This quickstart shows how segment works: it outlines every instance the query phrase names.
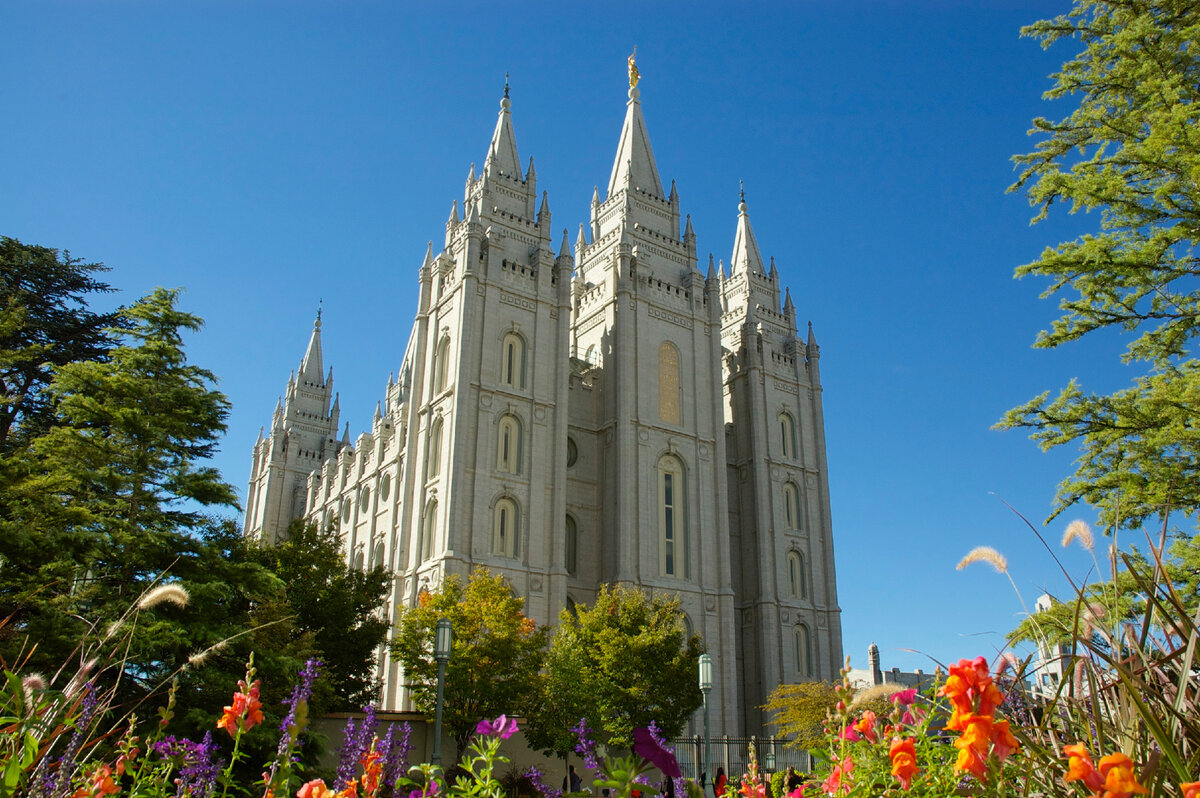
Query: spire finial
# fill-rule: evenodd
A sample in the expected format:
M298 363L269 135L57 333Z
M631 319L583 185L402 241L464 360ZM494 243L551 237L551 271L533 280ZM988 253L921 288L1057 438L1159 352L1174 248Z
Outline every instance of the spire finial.
M743 181L739 178L739 195L740 199L738 208L740 213L745 213L748 209L745 199L744 185Z
M509 84L509 73L506 71L505 78L504 98L509 99L509 93L510 89Z
M318 304L318 308L314 325L314 329L320 329L322 321L323 298L319 298Z
M628 72L630 89L636 89L640 78L640 73L636 64L636 43L628 60Z

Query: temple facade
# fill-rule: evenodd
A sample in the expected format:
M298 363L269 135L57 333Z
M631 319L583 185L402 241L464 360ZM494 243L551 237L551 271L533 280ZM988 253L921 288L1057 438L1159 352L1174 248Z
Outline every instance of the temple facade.
M798 335L796 307L773 260L763 262L743 195L729 266L698 262L695 234L672 181L667 189L658 173L634 78L606 191L592 194L590 219L579 225L573 248L566 229L554 247L548 194L538 192L533 160L521 167L507 88L482 170L471 167L461 201L452 204L441 248L430 247L416 271L418 308L396 377L389 377L368 432L339 434L339 400L322 359L320 313L303 357L254 447L244 532L271 543L298 517L339 525L350 561L360 566L386 564L396 575L391 607L412 605L421 590L482 565L505 576L537 622L554 624L562 609L591 602L602 583L630 585L680 597L688 630L700 634L715 664L710 720L715 734L759 734L767 727L760 707L778 683L838 677L842 653L825 448L818 346L810 326ZM399 666L380 655L384 709L405 709L408 701Z

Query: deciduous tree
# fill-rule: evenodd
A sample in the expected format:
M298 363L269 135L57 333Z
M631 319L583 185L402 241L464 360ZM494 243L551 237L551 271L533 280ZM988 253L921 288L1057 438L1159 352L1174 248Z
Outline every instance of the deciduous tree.
M573 739L563 736L561 724L568 719L572 725L585 717L602 742L615 747L630 747L634 729L655 722L666 737L678 736L690 716L701 706L703 698L697 682L697 661L702 648L699 636L686 636L678 598L647 595L638 589L604 586L592 607L578 607L575 615L564 610L549 651L544 676L527 735L533 745L563 755L573 747Z
M839 699L834 684L820 681L778 685L769 695L767 703L763 708L769 712L781 735L791 737L789 744L803 750L820 749L824 742L824 729L828 717L834 710Z
M438 666L433 657L434 630L439 618L447 618L452 622L453 642L445 680L444 719L459 752L465 748L479 720L505 714L524 714L543 659L548 631L523 614L524 600L515 596L503 577L482 568L474 570L465 585L457 576L449 576L436 590L421 592L416 606L400 611L391 653L404 667L406 684L410 687L415 707L430 714L435 708Z
M1200 365L1193 356L1192 343L1200 328L1200 261L1196 250L1200 229L1200 6L1189 0L1077 0L1069 14L1030 25L1021 32L1047 46L1078 42L1079 52L1063 64L1046 96L1050 100L1078 99L1073 111L1060 120L1035 118L1032 134L1039 138L1034 152L1015 157L1022 173L1013 188L1025 190L1041 221L1055 204L1099 214L1098 230L1045 250L1038 259L1017 269L1017 275L1047 278L1045 297L1058 296L1063 315L1036 339L1038 347L1056 347L1101 330L1112 329L1131 335L1124 362L1144 364L1146 371L1131 386L1110 395L1089 393L1073 380L1053 401L1048 392L1009 412L998 426L1026 428L1045 449L1074 444L1083 450L1076 471L1060 485L1055 514L1081 500L1100 508L1105 525L1136 525L1151 517L1178 509L1193 515L1200 507Z

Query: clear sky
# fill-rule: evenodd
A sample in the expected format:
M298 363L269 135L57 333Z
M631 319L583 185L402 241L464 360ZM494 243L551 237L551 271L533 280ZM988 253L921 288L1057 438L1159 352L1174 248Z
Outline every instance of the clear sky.
M1006 578L981 565L956 573L954 564L976 544L998 547L1028 605L1042 589L1065 590L1056 565L1007 502L1040 526L1075 452L1044 454L1020 433L989 429L1006 409L1078 376L1088 388L1111 390L1130 381L1114 336L1047 353L1030 345L1056 314L1037 281L1013 281L1013 270L1049 245L1097 225L1096 217L1059 217L1030 228L1028 203L1005 189L1015 179L1010 156L1033 146L1025 132L1036 115L1063 116L1069 106L1042 101L1052 71L1074 51L1018 37L1019 26L1067 10L1067 2L984 2L598 3L203 1L0 2L0 159L0 233L106 263L125 303L159 285L185 287L184 307L208 322L188 344L193 361L214 371L234 407L217 465L244 493L252 443L304 351L319 299L324 301L324 362L332 367L353 436L367 428L390 371L398 369L415 308L416 275L429 239L440 247L452 199L459 198L471 163L482 164L508 72L519 155L534 159L558 226L575 230L587 216L593 186L608 180L626 102L625 58L636 43L644 114L663 181L676 179L684 213L691 213L701 254L730 260L741 179L762 254L774 256L802 323L811 319L820 345L832 507L845 652L861 667L874 640L886 667L914 668L996 650L1023 610ZM1046 530L1054 548L1067 520L1093 514L1081 507ZM1067 551L1067 566L1082 577L1086 560Z

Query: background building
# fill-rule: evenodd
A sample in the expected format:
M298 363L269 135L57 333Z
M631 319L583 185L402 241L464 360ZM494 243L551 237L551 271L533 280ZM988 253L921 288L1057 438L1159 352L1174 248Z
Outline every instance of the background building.
M548 194L538 191L533 160L521 167L507 89L482 170L470 169L461 202L452 202L442 247L430 247L418 271L419 307L397 377L389 377L370 432L338 435L338 398L322 361L320 313L300 366L254 447L245 533L273 542L297 516L341 526L349 559L359 565L385 563L397 573L393 605L413 603L421 590L481 564L506 576L538 622L554 623L561 609L590 602L601 584L620 583L680 596L689 630L701 634L714 660L713 729L733 735L760 731L766 695L780 682L837 677L842 657L825 452L819 350L810 325L801 339L792 297L760 254L743 194L729 269L709 257L701 272L690 218L683 215L674 180L666 190L658 174L636 86L632 84L606 191L593 193L590 219L578 228L573 255L565 228L555 253ZM381 657L385 710L407 706L398 666Z

